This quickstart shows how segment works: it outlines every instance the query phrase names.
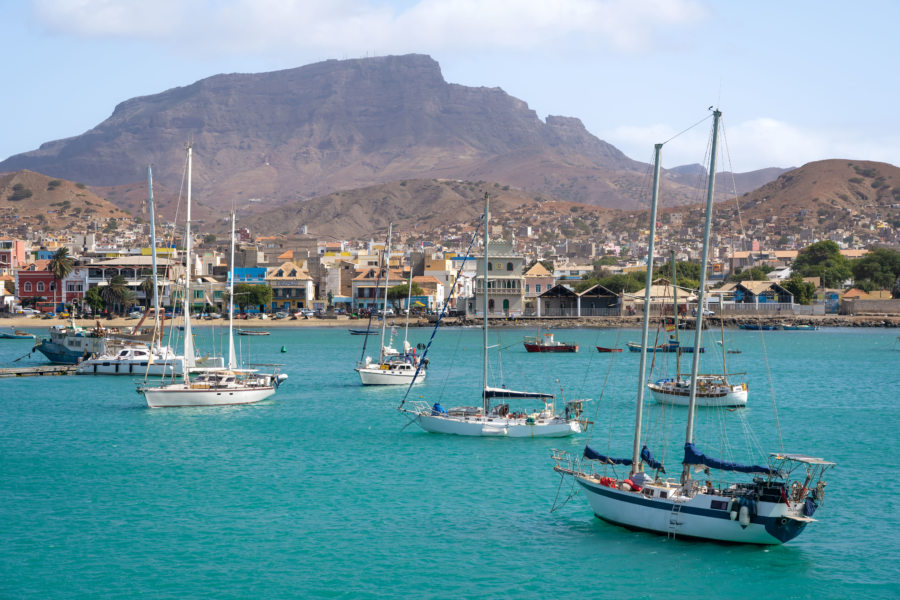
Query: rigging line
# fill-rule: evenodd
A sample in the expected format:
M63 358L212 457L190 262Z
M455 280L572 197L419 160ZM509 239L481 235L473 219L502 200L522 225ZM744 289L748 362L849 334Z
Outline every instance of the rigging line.
M712 118L712 114L706 116L702 119L690 126L661 143L664 145L680 136L694 128L703 123L709 119Z
M449 305L455 294L460 277L465 263L461 261L450 293L443 305L430 337L422 354L412 379L401 402L400 407L404 405L419 373L424 363L425 359L440 325ZM484 222L484 215L479 220L479 224L476 228L465 254L467 259L469 255L482 225L487 226ZM488 249L484 248L485 256L487 256ZM487 282L485 282L485 292L487 289Z
M743 239L746 239L746 234L743 223L742 218L740 203L736 188L736 181L734 175L734 168L732 164L725 127L724 121L720 119L721 127L721 133L723 144L723 151L725 155L725 161L728 165L732 185L731 194L735 201L735 208L737 215L739 230Z

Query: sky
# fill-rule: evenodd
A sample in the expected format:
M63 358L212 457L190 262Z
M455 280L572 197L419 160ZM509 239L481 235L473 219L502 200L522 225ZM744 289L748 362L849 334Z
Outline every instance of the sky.
M157 93L221 73L251 73L293 68L324 60L411 53L428 54L438 61L446 81L473 87L497 87L527 103L542 119L551 114L579 118L590 132L637 160L651 163L654 143L667 141L661 154L664 168L704 161L709 126L698 126L670 139L709 116L708 106L717 106L723 113L727 170L745 172L768 167L797 167L812 161L835 158L900 163L900 83L896 63L900 54L900 2L893 0L841 1L599 0L0 0L5 89L0 95L0 159L37 148L44 142L80 135L109 117L118 103L134 97Z

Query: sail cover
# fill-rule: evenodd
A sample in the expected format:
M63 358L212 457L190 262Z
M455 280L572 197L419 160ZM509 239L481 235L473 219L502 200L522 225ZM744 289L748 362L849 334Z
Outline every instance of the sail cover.
M702 465L711 468L722 470L745 473L756 473L765 474L776 473L773 469L767 466L751 465L743 465L736 463L729 462L706 456L701 452L691 443L686 443L684 449L684 458L683 463L687 465Z
M504 388L486 387L484 391L486 398L544 398L549 399L555 397L550 394L512 390Z
M652 454L646 445L642 447L641 453L641 457L642 461L652 468L666 474L663 464L655 459Z
M600 454L590 447L586 445L584 451L583 456L588 459L593 460L597 460L607 464L612 464L631 465L633 461L629 458L615 458Z

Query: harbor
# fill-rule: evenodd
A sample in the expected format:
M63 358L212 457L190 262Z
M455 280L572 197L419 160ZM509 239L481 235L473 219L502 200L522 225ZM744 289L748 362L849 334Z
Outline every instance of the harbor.
M201 597L226 580L230 597L326 597L337 589L357 597L583 597L581 586L559 586L560 572L613 573L630 587L615 586L626 597L643 595L631 585L652 571L673 584L714 588L719 595L767 593L776 588L787 597L806 597L810 589L828 589L827 597L891 598L896 565L891 552L871 553L893 530L865 526L884 515L857 482L862 468L892 496L898 491L887 462L870 460L873 447L888 457L900 450L894 430L900 416L894 399L900 362L896 330L872 328L825 328L815 332L726 330L729 346L744 352L729 359L730 368L746 371L752 396L747 408L726 413L734 443L744 442L743 426L765 433L762 444L777 447L767 363L778 400L778 419L789 452L808 446L838 464L829 481L826 500L808 531L792 543L767 549L692 543L618 528L593 517L583 497L560 485L549 458L552 447L579 453L587 442L599 449L629 444L631 422L613 422L611 410L632 403L638 357L628 353L601 355L592 346L621 347L641 334L635 329L564 329L556 335L582 346L573 354L528 354L521 345L528 329L508 328L491 332L491 344L504 346L503 375L561 398L582 398L595 430L563 440L469 439L423 433L395 411L404 390L361 386L353 368L363 340L337 327L271 327L271 335L251 342L253 362L281 364L290 377L274 398L252 406L151 410L134 388L142 377L39 377L5 379L0 413L5 433L1 437L3 546L0 559L5 585L46 598L130 596L136 589ZM439 330L428 381L413 392L430 402L477 398L481 380L480 330L454 327ZM673 472L680 467L681 407L648 406L648 422L671 428L669 444L654 450ZM517 575L458 577L493 563L523 567ZM29 344L9 340L0 347L2 367L25 353ZM202 327L197 330L198 349L217 345L216 328ZM141 564L165 563L165 571L135 567L133 548L141 548ZM412 345L428 342L430 329L410 330ZM716 413L703 412L700 425L718 428ZM365 578L358 562L344 559L365 551ZM37 366L43 361L36 354L22 364ZM868 373L864 380L845 376L856 371ZM72 581L73 572L90 574Z

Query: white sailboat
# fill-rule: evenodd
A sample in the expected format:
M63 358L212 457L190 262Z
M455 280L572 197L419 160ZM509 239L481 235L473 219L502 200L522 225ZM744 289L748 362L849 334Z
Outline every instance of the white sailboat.
M691 374L691 390L680 480L663 479L664 467L641 442L643 398L649 319L645 310L632 457L628 459L605 456L586 446L582 459L574 459L562 451L554 451L555 471L572 476L583 489L595 515L608 522L629 528L650 531L670 536L753 544L780 544L795 538L814 520L812 515L824 499L825 488L824 473L835 464L818 458L798 454L772 453L768 465L743 465L706 456L694 445L694 419L697 403L699 354L694 353ZM714 119L698 306L702 305L707 270L718 126L721 113L716 109ZM753 475L752 480L713 484L711 475L704 483L691 479L691 469L713 469ZM646 288L650 288L658 195L660 143L656 145L654 183ZM615 465L628 465L630 475L623 480L615 476ZM698 313L694 345L699 346L703 315ZM657 472L652 478L643 471L645 463Z
M192 147L188 146L188 176L185 243L186 249L186 263L184 305L184 358L181 382L173 382L155 387L144 386L139 388L150 408L201 406L216 406L255 403L272 396L286 375L272 374L261 374L251 371L238 369L233 342L233 325L234 237L235 217L232 211L231 263L229 281L229 348L228 363L225 368L197 368L195 362L190 318L191 288L191 255L192 243L190 227Z
M748 387L746 383L733 383L729 381L723 340L721 348L722 354L722 373L697 374L697 390L695 395L697 407L745 407L748 399ZM657 403L685 406L690 405L691 391L690 378L684 377L681 371L681 352L675 352L675 377L662 378L647 384L653 398ZM678 301L678 289L676 281L677 276L674 252L672 252L673 322L675 344L679 344Z
M493 387L488 385L488 296L489 198L485 193L484 204L484 255L482 259L482 279L480 287L483 301L483 370L481 407L463 406L445 409L439 404L430 405L420 401L410 402L411 409L402 406L398 409L424 430L429 432L470 436L493 437L567 437L582 431L582 401L568 402L563 415L556 413L554 396L550 394L511 390L504 387ZM510 409L510 401L536 398L543 403L542 409L525 412Z
M177 354L171 347L162 345L162 337L158 283L155 217L151 167L148 165L148 194L150 213L153 294L154 319L153 340L150 344L132 343L121 347L107 346L107 352L96 354L80 362L76 369L76 374L115 375L176 376L182 373L184 366L184 357ZM221 358L213 357L204 362L205 366L222 366Z
M423 383L425 378L427 363L423 363L421 369L418 368L420 359L404 336L404 349L402 353L392 347L393 331L386 342L387 313L392 232L392 223L389 230L386 250L384 256L385 273L384 290L384 299L382 315L382 325L379 356L377 361L368 356L359 362L355 368L363 385L408 385L412 383ZM415 377L418 370L419 376Z

